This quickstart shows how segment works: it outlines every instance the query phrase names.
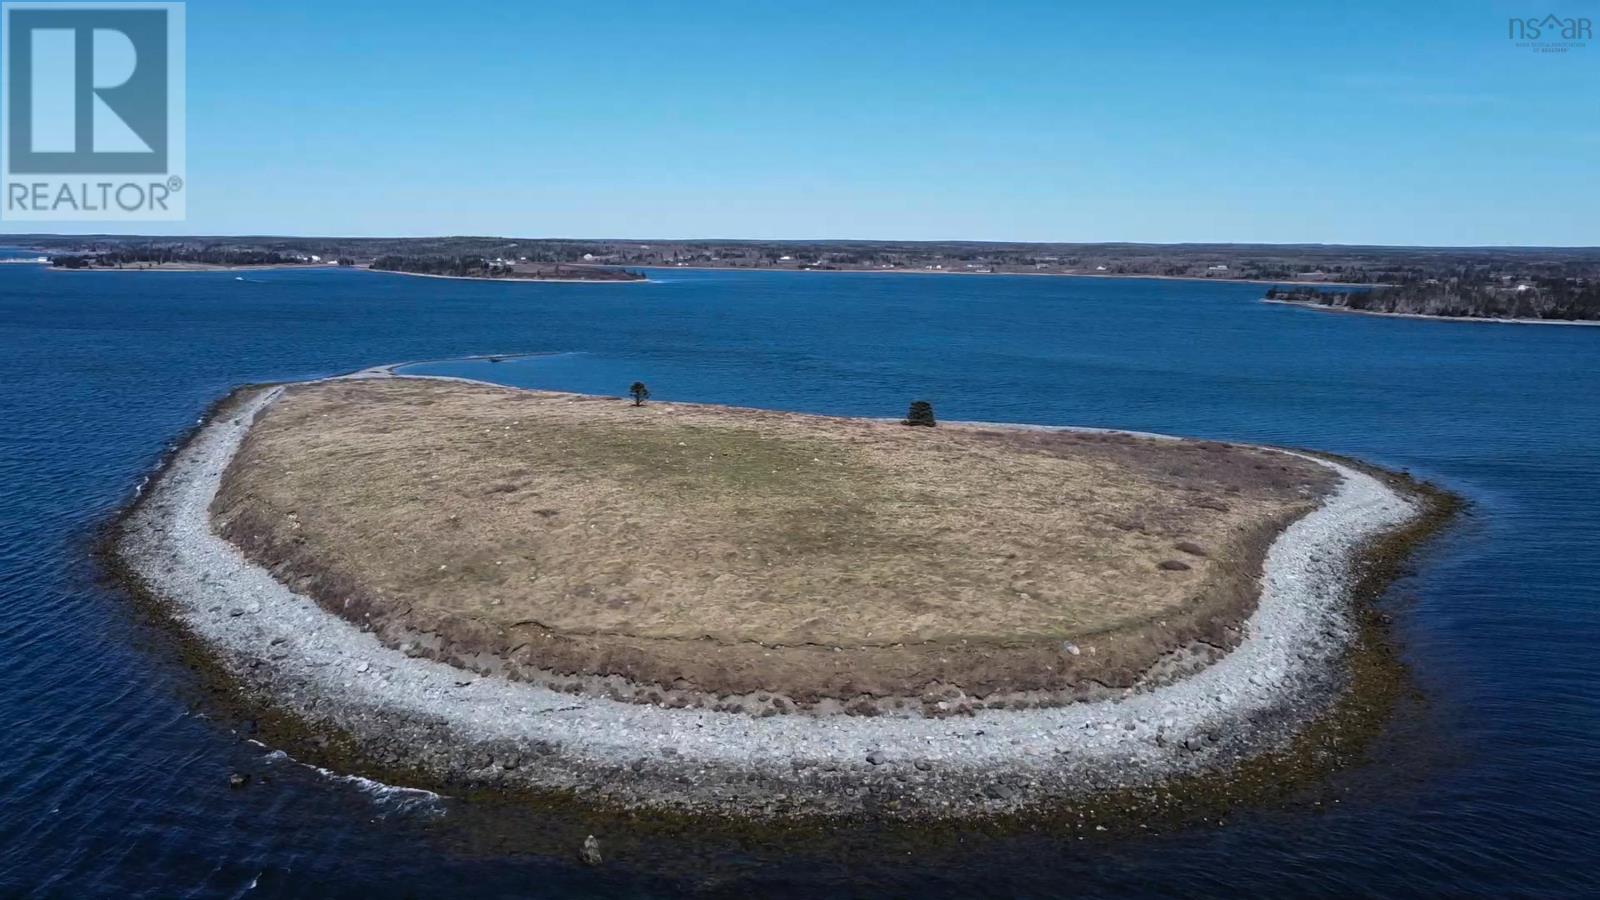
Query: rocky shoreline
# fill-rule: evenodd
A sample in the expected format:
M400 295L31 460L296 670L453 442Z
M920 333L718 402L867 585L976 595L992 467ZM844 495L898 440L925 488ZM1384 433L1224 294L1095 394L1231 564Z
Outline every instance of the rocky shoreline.
M413 772L432 784L513 791L566 792L599 804L757 817L868 815L908 819L1008 814L1054 801L1153 785L1222 768L1282 747L1338 697L1347 679L1341 661L1357 635L1350 597L1363 548L1421 516L1421 506L1365 471L1320 458L1343 479L1321 507L1290 526L1270 547L1259 605L1248 622L1249 636L1224 659L1177 683L1130 696L1051 709L991 710L949 719L778 716L765 718L695 709L670 709L585 697L483 676L382 646L377 638L285 587L212 532L208 509L225 468L254 419L281 388L246 388L224 403L175 455L122 522L113 548L125 571L203 646L240 687L311 730L345 736L360 756L382 768Z

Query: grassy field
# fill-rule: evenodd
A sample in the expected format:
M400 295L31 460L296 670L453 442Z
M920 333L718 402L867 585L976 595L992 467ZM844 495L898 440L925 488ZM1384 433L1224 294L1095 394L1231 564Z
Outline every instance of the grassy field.
M942 426L936 429L720 407L651 403L412 380L330 382L291 389L252 429L213 508L223 534L330 607L393 636L425 635L443 658L497 656L518 670L607 675L726 694L762 690L803 697L918 692L930 684L963 684L994 691L1127 677L1185 640L1219 641L1252 607L1263 548L1281 526L1311 508L1331 477L1320 466L1261 449L1209 443ZM1068 643L1092 651L1064 656Z

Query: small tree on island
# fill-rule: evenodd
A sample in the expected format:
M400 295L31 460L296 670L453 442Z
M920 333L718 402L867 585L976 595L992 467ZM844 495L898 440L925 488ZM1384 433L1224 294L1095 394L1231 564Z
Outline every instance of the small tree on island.
M920 400L911 402L907 416L903 423L904 425L933 427L936 423L933 408L929 402Z
M650 397L650 391L643 382L637 381L630 386L629 392L632 396L634 400L634 406L642 406L645 400Z

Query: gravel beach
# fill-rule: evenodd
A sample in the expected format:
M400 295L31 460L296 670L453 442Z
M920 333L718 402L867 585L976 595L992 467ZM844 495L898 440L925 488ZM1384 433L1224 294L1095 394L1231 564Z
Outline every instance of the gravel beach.
M1334 470L1342 480L1320 507L1285 529L1269 549L1259 602L1240 645L1220 661L1177 683L1113 699L1049 709L986 711L957 718L765 717L653 706L586 697L483 676L396 650L281 584L212 531L209 509L223 473L256 415L282 391L277 387L241 390L180 448L123 522L115 549L128 570L249 691L308 726L348 734L366 759L423 773L443 784L574 793L580 798L609 804L760 817L869 814L900 818L1004 814L1052 800L1163 782L1280 747L1337 695L1344 677L1339 663L1355 634L1349 599L1357 557L1368 542L1420 515L1420 508L1371 475L1325 459L1306 457Z

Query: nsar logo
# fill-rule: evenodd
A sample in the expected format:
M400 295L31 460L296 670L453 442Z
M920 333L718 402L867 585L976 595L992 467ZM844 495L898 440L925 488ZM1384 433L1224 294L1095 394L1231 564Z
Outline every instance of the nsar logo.
M1586 17L1561 17L1552 13L1542 17L1508 18L1507 36L1518 47L1541 53L1564 53L1587 46L1587 41L1593 39L1592 20Z

